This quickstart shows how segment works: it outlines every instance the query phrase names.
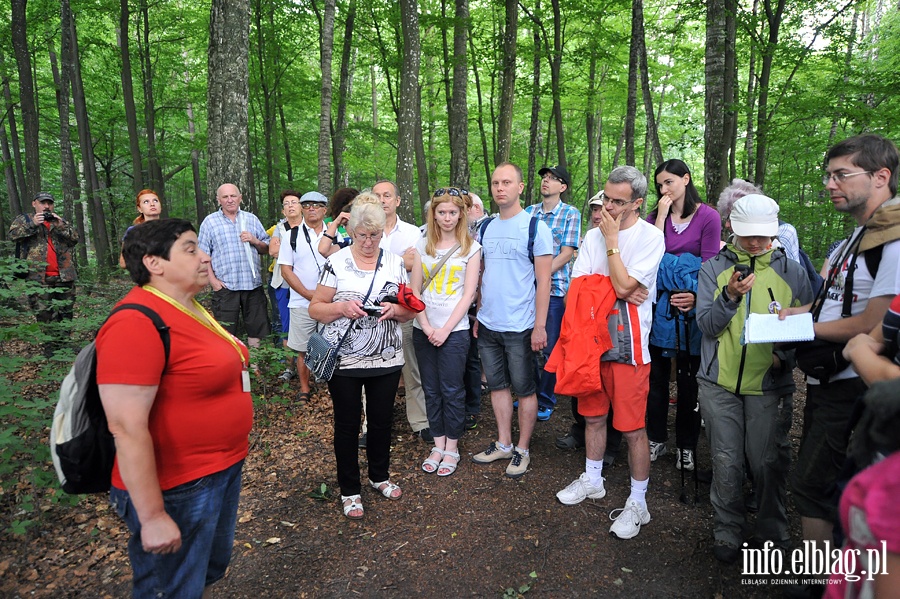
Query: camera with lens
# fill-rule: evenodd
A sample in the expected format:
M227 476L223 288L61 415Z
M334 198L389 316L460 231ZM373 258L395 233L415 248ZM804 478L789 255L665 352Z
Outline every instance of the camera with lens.
M51 210L44 210L43 212L44 220L50 222L58 220L56 216L53 214Z
M379 305L367 305L362 307L363 311L369 316L382 316L383 307Z

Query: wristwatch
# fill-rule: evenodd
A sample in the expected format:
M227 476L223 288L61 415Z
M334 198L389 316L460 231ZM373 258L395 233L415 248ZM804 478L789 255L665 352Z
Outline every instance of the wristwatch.
M619 254L620 252L621 251L617 248L612 248L607 250L607 256L611 256L610 257L615 254Z

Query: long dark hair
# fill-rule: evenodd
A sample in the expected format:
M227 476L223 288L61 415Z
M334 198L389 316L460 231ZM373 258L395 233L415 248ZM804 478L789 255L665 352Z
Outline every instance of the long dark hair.
M688 174L689 180L685 188L685 196L682 214L683 219L693 214L702 200L694 184L692 175L689 168L686 163L679 159L670 159L662 162L655 170L653 179L658 198L662 198L661 187L655 180L659 174L664 171L680 177ZM655 217L658 212L658 207L651 212Z

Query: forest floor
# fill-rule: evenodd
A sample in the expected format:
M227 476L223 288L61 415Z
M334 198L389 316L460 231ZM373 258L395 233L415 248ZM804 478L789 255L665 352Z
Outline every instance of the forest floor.
M363 492L365 519L351 522L340 514L332 442L332 411L327 391L322 387L305 406L290 405L286 400L257 400L250 454L246 462L233 557L227 576L214 587L216 597L520 597L780 597L780 589L766 577L742 576L740 562L725 567L712 557L712 516L708 484L700 484L698 504L681 503L682 483L671 451L652 465L648 503L652 518L636 538L622 541L608 534L610 511L623 505L630 489L624 444L619 461L605 470L607 497L569 507L559 503L554 494L584 471L584 450L560 451L553 443L570 426L569 398L563 398L550 421L536 424L530 471L518 481L504 477L505 463L474 465L470 456L484 449L496 435L489 397L485 396L479 426L461 439L462 463L455 475L443 478L419 470L430 447L409 432L402 397L396 398L391 477L404 491L401 501L388 501L367 487ZM38 501L40 517L23 535L13 535L9 526L16 510L10 494L0 498L0 597L128 597L131 591L126 528L101 496L87 496L75 507L52 502L47 490ZM791 437L796 452L805 390L800 380ZM708 445L703 437L698 452L700 468L710 468ZM52 393L52 386L35 384L32 393ZM262 392L277 396L275 387L263 387ZM693 497L693 485L689 475L687 491Z

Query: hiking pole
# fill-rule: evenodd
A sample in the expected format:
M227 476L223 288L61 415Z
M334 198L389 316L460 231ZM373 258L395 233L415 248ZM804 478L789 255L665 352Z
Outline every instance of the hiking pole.
M676 371L677 377L681 374L683 366L683 361L679 359L681 352L681 347L679 327L679 310L674 306L670 306L670 310L674 318L674 324L676 343L675 353L676 365ZM677 456L681 479L681 487L679 501L684 504L691 504L686 494L685 487L685 478L683 457L682 450L676 446ZM682 409L679 405L677 409ZM679 394L681 390L679 386ZM676 423L677 421L677 413L676 415Z
M696 379L690 363L690 324L687 315L684 316L684 327L685 343L688 362L688 368L687 377ZM697 452L696 441L693 448L694 458L694 468L692 474L694 485L694 498L693 505L699 504L699 487L698 472L699 466ZM699 420L699 400L697 400L693 411L697 412L697 418L694 420ZM691 385L692 390L697 388L695 380ZM698 423L697 430L700 428Z

